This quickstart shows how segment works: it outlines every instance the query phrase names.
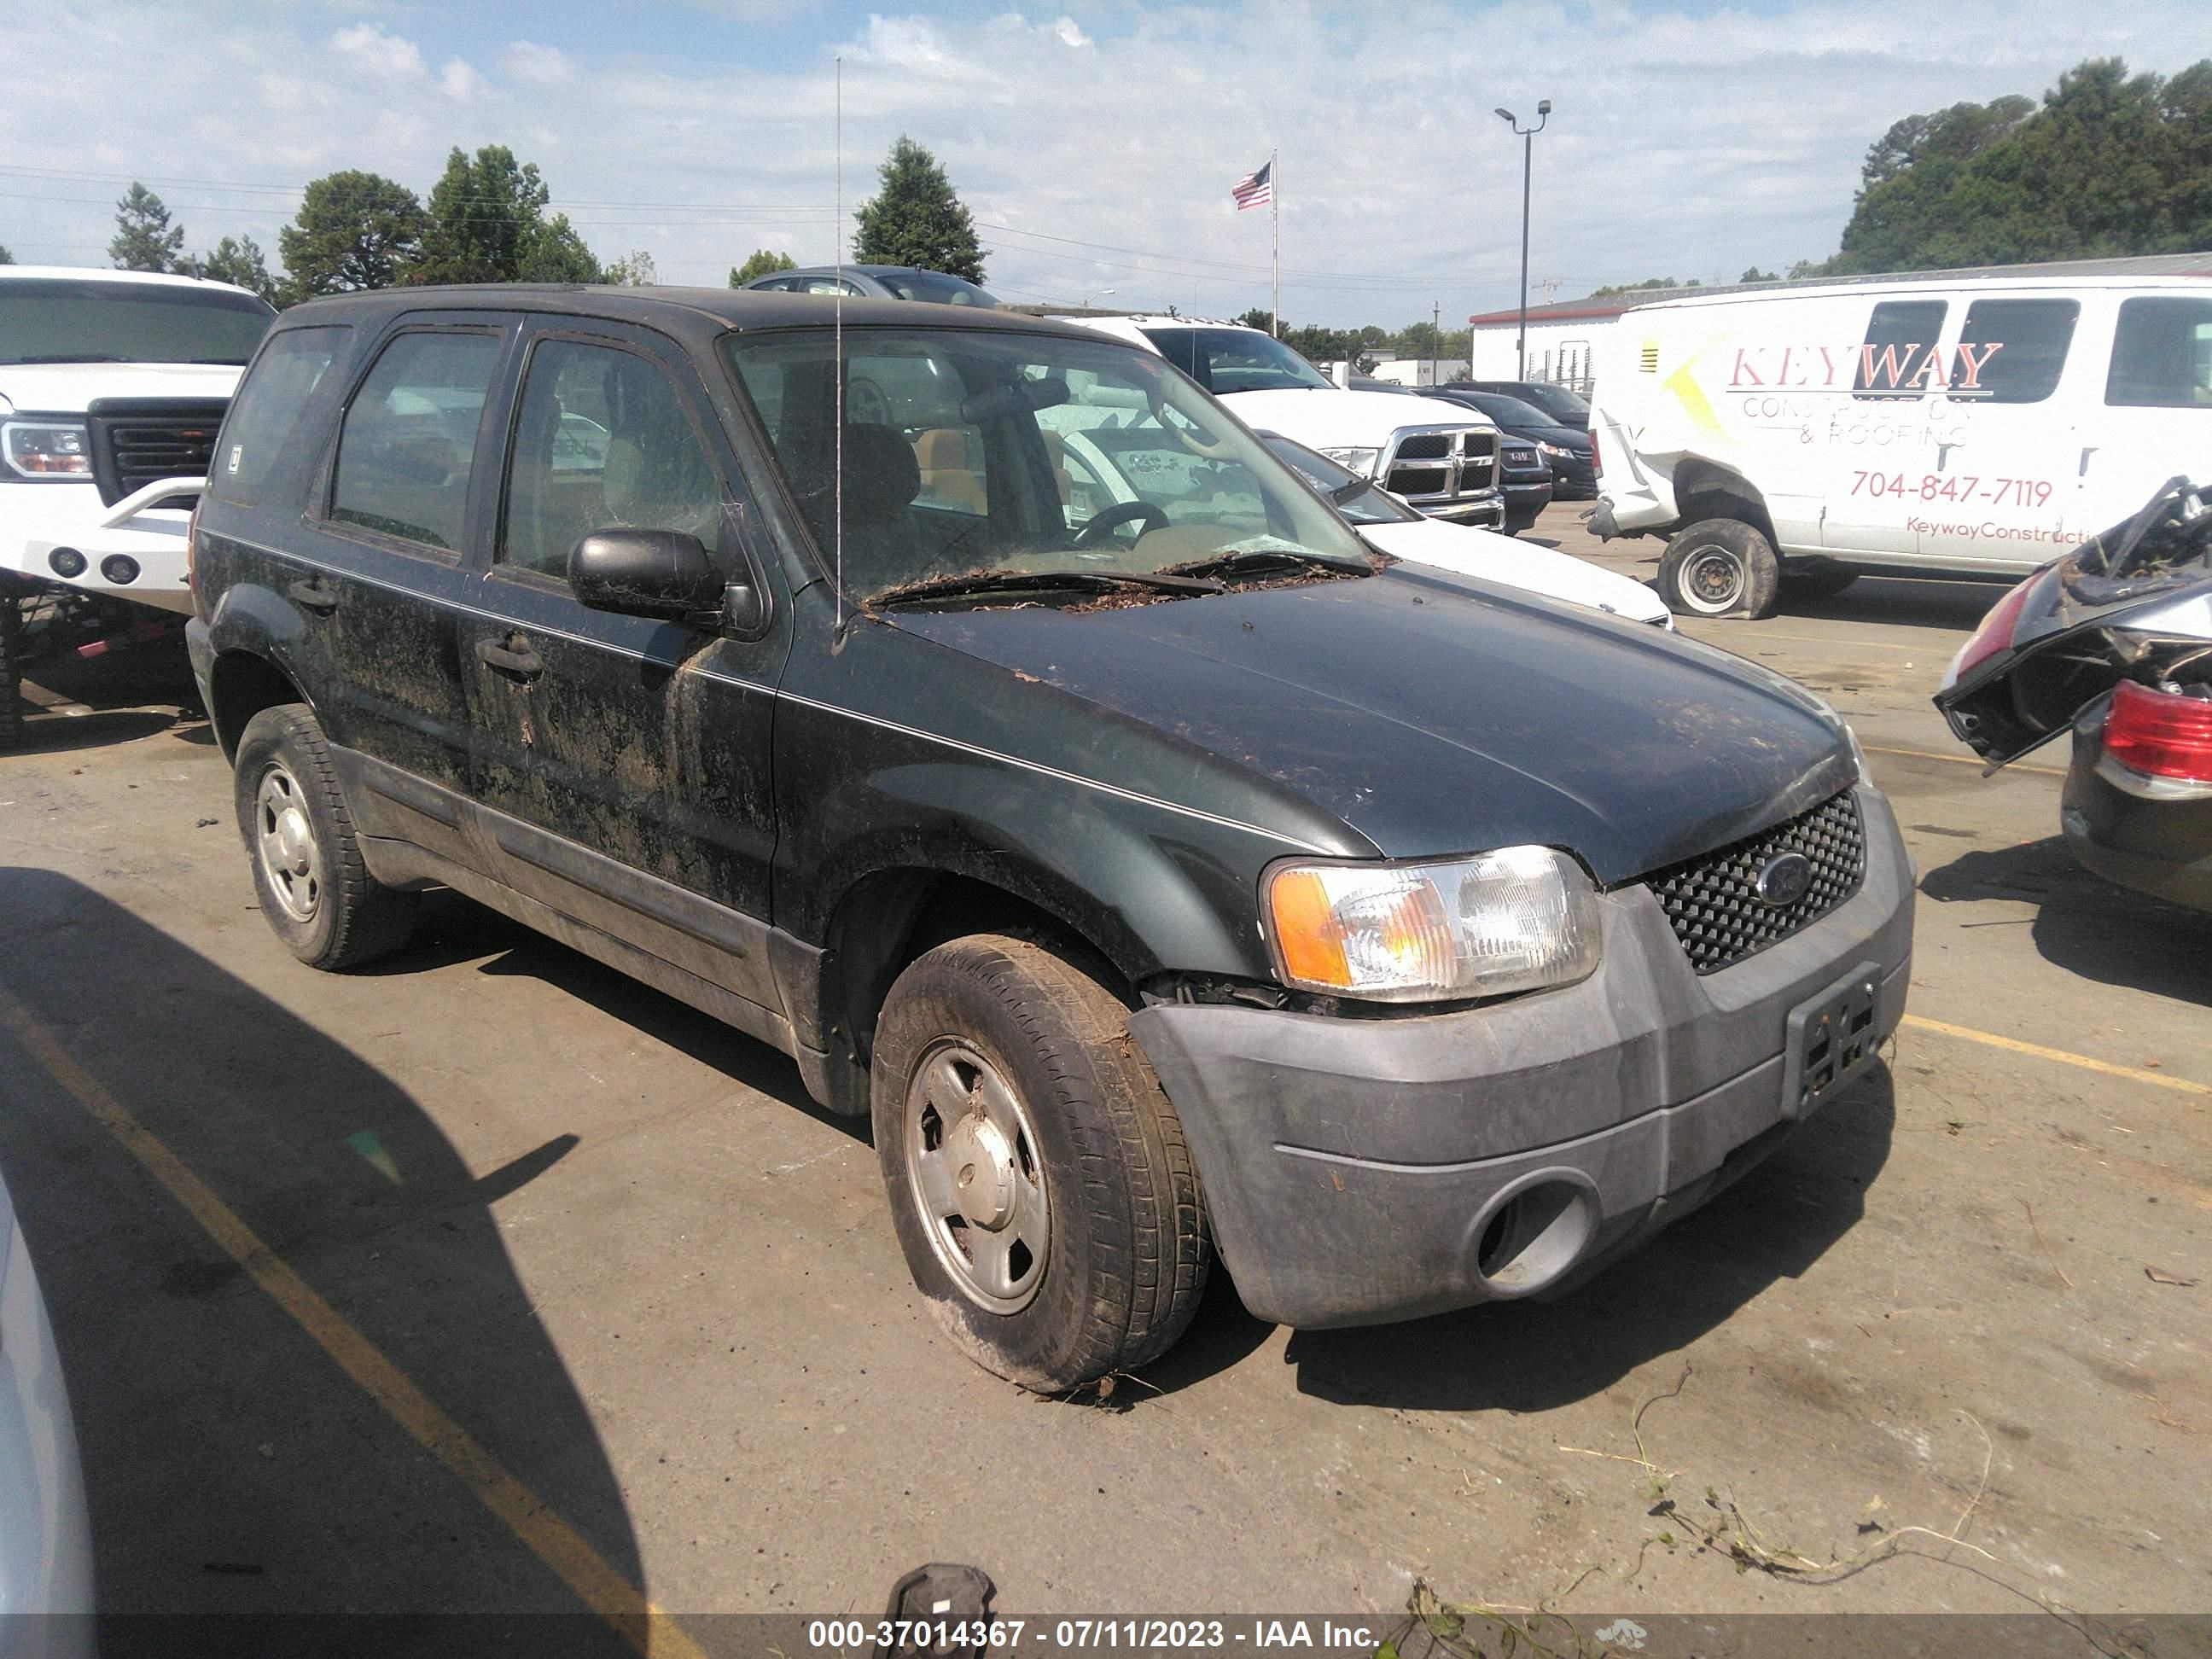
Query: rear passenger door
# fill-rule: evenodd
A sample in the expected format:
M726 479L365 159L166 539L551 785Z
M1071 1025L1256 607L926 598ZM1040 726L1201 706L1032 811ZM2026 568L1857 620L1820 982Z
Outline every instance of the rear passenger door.
M398 836L456 856L465 850L451 801L410 780L457 792L467 787L470 715L464 678L456 653L455 620L477 584L469 555L489 520L498 477L477 460L517 324L496 314L436 312L404 319L371 349L346 394L336 434L311 485L307 512L288 539L279 589L298 630L292 647L356 799L369 832Z
M2091 359L2102 366L2081 425L2078 458L2079 520L2090 533L2133 514L2166 479L2181 474L2203 480L2212 474L2212 298L2179 291L2126 295L2100 295L2101 328L2083 343L2085 348L2110 333L2109 347Z
M773 688L788 639L786 608L747 548L749 511L726 436L683 353L658 335L620 325L546 318L530 330L505 447L505 474L487 565L459 644L473 722L476 794L499 816L489 825L503 881L564 916L625 939L749 1000L774 1008L764 944L775 831L769 775ZM687 625L589 610L576 600L567 577L569 551L585 533L618 526L696 534L729 577L754 583L771 607L758 638L729 639Z

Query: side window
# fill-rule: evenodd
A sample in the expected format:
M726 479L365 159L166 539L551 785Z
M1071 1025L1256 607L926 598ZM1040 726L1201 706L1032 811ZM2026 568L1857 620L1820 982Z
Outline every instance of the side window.
M268 341L237 393L229 411L210 476L210 494L221 500L251 501L282 452L288 437L300 428L301 412L352 330L339 325L279 331Z
M480 416L501 358L501 341L483 334L422 332L399 335L386 346L349 407L342 429L329 517L449 551L461 545L468 489Z
M583 535L609 527L674 531L696 536L711 551L718 535L721 502L720 473L664 369L645 358L613 347L552 339L534 349L526 376L497 556L502 564L565 579L570 550Z
M2121 304L2105 395L2107 405L2173 408L2212 407L2212 301L2179 295L2130 298Z
M1854 380L1854 396L1865 399L1923 396L1929 360L1936 349L1948 311L1947 301L1883 301L1873 307Z
M2079 303L2071 300L1987 300L1975 301L1968 307L1948 385L1953 392L2000 404L2034 403L2048 398L2057 386L2079 313Z

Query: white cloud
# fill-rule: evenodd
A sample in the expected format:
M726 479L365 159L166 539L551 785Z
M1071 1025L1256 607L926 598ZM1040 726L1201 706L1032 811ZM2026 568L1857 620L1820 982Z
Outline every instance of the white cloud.
M388 33L379 25L365 22L337 31L330 39L334 48L375 73L388 76L420 76L425 65L419 47L412 41Z
M574 62L558 48L519 39L510 43L501 56L501 66L509 78L544 85L559 85L573 80L575 72Z
M544 168L556 200L603 257L649 247L665 280L712 282L758 245L826 261L834 250L831 52L843 54L845 210L873 189L875 165L902 131L933 150L983 227L993 285L1018 298L1072 298L1112 286L1119 301L1231 313L1267 302L1268 215L1232 211L1229 185L1279 149L1285 313L1296 320L1403 324L1440 303L1448 317L1510 304L1517 273L1522 149L1488 112L1552 97L1557 107L1535 145L1531 276L1568 297L1603 282L1665 275L1713 280L1832 251L1869 144L1899 116L2013 91L2038 94L2082 57L2114 53L2167 74L2183 67L2203 0L2150 0L2094 12L2070 0L1792 0L1780 11L1521 0L1509 9L1417 0L1387 11L1250 3L1247 10L1120 3L1083 27L1070 15L877 15L842 43L765 68L744 28L728 28L716 53L657 58L513 40L478 73L420 17L425 46L362 21L326 36L278 10L217 32L151 0L88 0L11 20L11 46L50 69L0 103L0 153L23 159L88 106L105 112L76 168L149 179L169 200L196 248L243 233L273 250L289 198L159 183L161 174L293 185L340 167L379 171L427 191L449 147L504 142ZM20 257L101 263L112 226L100 189L30 181L0 215L0 236ZM150 49L165 64L159 78L135 71Z

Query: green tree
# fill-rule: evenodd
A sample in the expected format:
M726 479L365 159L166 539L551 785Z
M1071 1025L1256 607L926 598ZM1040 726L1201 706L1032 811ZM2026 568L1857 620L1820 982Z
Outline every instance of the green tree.
M853 256L856 263L896 264L939 271L981 283L984 276L984 259L969 210L959 200L942 167L927 150L902 134L879 169L880 193L855 210L857 233Z
M10 251L6 248L3 245L0 245L0 265L6 265L14 264L15 261Z
M290 276L288 294L295 298L392 286L421 252L424 210L413 192L392 179L374 173L349 170L325 175L307 184L296 220L279 231L279 252Z
M263 252L251 237L234 239L225 235L210 252L192 263L194 274L210 280L231 283L246 289L266 301L275 301L279 287L266 268Z
M1771 283L1781 280L1775 272L1761 270L1755 264L1747 268L1737 280L1741 284Z
M457 147L450 151L446 168L428 198L421 258L405 274L410 283L510 283L522 280L526 258L532 252L549 194L535 164L520 164L506 145L486 145L471 158Z
M1672 276L1650 278L1636 283L1603 286L1594 289L1588 297L1594 299L1612 298L1644 291L1698 287L1702 285L1700 279L1692 278L1686 283Z
M181 227L172 227L169 211L159 197L135 179L125 196L117 203L117 233L107 248L115 268L150 272L175 272L190 270L190 262L180 256L185 233Z
M1269 332L1274 325L1274 319L1265 307L1252 307L1233 319L1241 325Z
M518 279L527 282L567 284L590 284L605 280L599 263L563 213L539 222L526 244Z
M1963 104L1896 122L1869 151L1854 208L1830 271L1853 273L2150 253L2202 247L2212 234L2212 60L2201 61L2169 79L2153 74L2130 76L2121 59L2087 59L2063 74L2039 106L2023 96L2001 98L1986 106Z
M755 250L742 264L732 268L730 272L728 282L732 289L740 288L761 276L795 268L795 261L787 254L760 248Z
M629 255L609 263L605 268L601 280L609 284L625 286L648 286L657 283L657 269L651 252L642 250L635 250Z

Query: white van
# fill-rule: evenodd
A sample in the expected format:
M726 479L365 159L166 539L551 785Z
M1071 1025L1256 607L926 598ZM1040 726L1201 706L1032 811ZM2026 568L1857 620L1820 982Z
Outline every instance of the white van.
M1668 301L1626 312L1599 347L1594 417L1601 471L1596 534L1668 536L1657 586L1677 613L1768 615L1781 594L1835 592L1863 572L2013 580L2131 513L2169 477L2212 473L2212 255L2203 276L1875 280Z

